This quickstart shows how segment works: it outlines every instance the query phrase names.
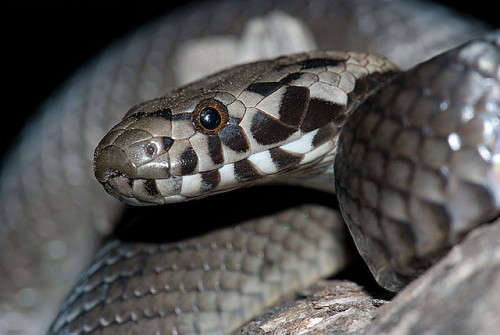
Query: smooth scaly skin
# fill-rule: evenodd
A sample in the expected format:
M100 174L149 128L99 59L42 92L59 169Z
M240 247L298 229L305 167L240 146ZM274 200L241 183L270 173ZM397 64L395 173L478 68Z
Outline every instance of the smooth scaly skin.
M324 175L333 163L340 205L356 244L380 284L391 290L398 290L432 263L471 229L498 216L500 209L499 189L500 139L500 31L435 58L404 74L395 75L395 68L381 56L353 53L319 52L297 55L236 67L174 91L165 96L134 107L100 143L94 155L96 176L109 193L128 202L144 205L187 200L258 183L286 181L308 185L318 174ZM75 331L83 323L89 328L111 333L137 321L136 331L195 333L234 332L246 317L250 318L262 310L250 300L257 299L259 307L274 304L277 297L267 292L267 287L275 287L273 271L263 270L261 261L281 273L281 293L286 294L299 286L288 287L287 269L278 264L287 262L265 246L249 256L262 254L258 266L249 271L238 253L252 246L233 245L233 240L247 240L231 229L204 236L212 242L198 242L201 255L191 246L168 246L160 266L153 251L142 257L138 267L117 285L98 264L99 279L94 279L95 265L77 286L54 325L53 332ZM230 119L215 135L197 127L197 106L206 106L207 99L220 101L227 109ZM206 251L208 245L223 246L224 261L208 267L215 257ZM317 281L316 273L305 269L302 284ZM257 282L240 277L239 270L257 275ZM220 283L216 288L206 284L206 275ZM233 294L236 286L238 304L224 296ZM251 286L258 289L258 298L252 296ZM91 295L90 307L80 307ZM139 291L131 304L132 288ZM371 95L375 83L382 88ZM211 295L218 296L207 306ZM389 77L390 86L383 87ZM319 249L312 254L323 255ZM337 142L340 148L335 158Z
M499 216L500 202L500 30L439 56L396 78L389 86L378 92L356 110L346 124L339 139L339 149L335 164L336 188L342 212L360 252L380 284L390 290L397 291L430 266L472 229Z
M3 332L16 330L24 334L37 333L44 328L67 287L92 253L97 242L96 231L106 231L120 207L101 190L92 179L89 167L93 149L99 138L132 104L160 94L177 85L170 65L179 44L193 37L241 31L242 23L255 13L263 13L276 6L308 22L320 48L376 50L406 67L470 36L481 29L478 25L452 16L438 8L417 6L412 3L395 3L382 7L376 2L337 3L316 1L312 4L286 1L286 5L266 1L245 10L239 5L213 5L189 10L190 16L173 16L138 33L122 45L117 45L76 75L63 90L42 108L42 115L26 129L25 134L3 165L0 187L1 197L0 221L2 225L2 267L1 326ZM348 26L348 32L332 40L330 33L343 31ZM208 15L218 24L204 24ZM231 22L216 19L221 15L232 18ZM30 306L32 295L39 298ZM164 73L163 78L148 74ZM166 58L156 57L164 53Z

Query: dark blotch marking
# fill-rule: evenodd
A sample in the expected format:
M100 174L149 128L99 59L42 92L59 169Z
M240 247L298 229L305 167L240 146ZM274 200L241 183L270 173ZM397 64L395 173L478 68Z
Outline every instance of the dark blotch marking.
M178 114L172 115L172 121L182 121L191 120L192 118L192 113L180 113Z
M218 170L213 170L209 171L203 172L200 173L202 180L201 188L201 192L207 192L213 189L219 185L220 181L220 175Z
M268 145L278 143L285 140L297 130L284 124L262 112L257 112L252 120L251 128L251 132L257 142L262 145Z
M164 137L162 138L164 150L167 151L170 149L174 142L174 140L170 137Z
M156 117L160 117L163 118L167 120L171 120L172 118L172 112L170 108L165 108L153 112L149 115Z
M345 113L345 109L343 105L336 104L326 101L318 99L310 99L307 113L302 124L300 128L304 132L308 132L322 127L326 125Z
M249 150L249 145L247 141L246 137L243 131L239 126L233 125L228 125L222 129L218 134L219 138L221 139L222 143L228 147L232 150L238 152L245 152Z
M338 60L316 58L318 59L310 59L299 62L299 63L302 67L302 69L308 69L321 67L330 66L334 66L338 65L340 61Z
M282 100L279 111L280 117L280 121L285 124L296 129L298 129L303 120L306 113L308 107L309 97L309 89L305 87L300 87L292 86L288 87L283 95Z
M217 135L209 135L208 138L208 150L213 163L216 165L223 164L224 160L221 141Z
M294 167L301 161L303 155L299 155L287 152L279 148L274 148L269 150L272 159L274 164L278 167L279 172L282 172Z
M301 74L300 72L294 72L296 73L291 73L289 74L285 77L280 80L280 83L284 85L288 85L292 82L300 78Z
M348 98L347 109L350 110L358 104L364 101L374 89L378 89L386 85L392 81L392 79L398 78L401 73L393 71L382 73L374 73L370 74L364 78L356 80L355 86L353 91L348 94Z
M193 148L189 147L185 149L180 158L181 166L181 174L183 175L187 175L192 173L196 169L198 162L198 158Z
M354 89L352 90L354 91L350 92L356 96L364 96L370 89L370 88L367 81L362 79L360 80L356 80Z
M159 194L159 192L156 186L155 180L153 179L148 179L143 181L144 188L148 194L154 197L157 197Z
M164 108L151 112L139 111L130 115L125 118L124 119L124 120L133 119L140 119L146 117L160 117L165 119L169 121L172 119L172 112L170 108Z
M246 88L246 91L256 93L262 96L267 96L282 87L282 84L278 82L263 82L261 83L254 83L250 85Z
M315 147L317 147L336 137L337 137L340 132L340 128L337 127L332 124L329 124L324 127L320 128L316 134L313 139L312 144Z
M245 159L244 160L238 161L234 163L234 169L237 180L241 182L251 181L260 178L261 176L250 161L249 161Z
M135 119L140 119L147 115L148 115L148 113L140 111L132 114L124 118L124 120Z

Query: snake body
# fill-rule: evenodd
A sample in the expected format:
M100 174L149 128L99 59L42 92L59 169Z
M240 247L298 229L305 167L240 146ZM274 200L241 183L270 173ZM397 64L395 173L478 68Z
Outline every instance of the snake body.
M316 187L333 189L333 169L344 214L359 248L381 284L392 289L399 289L470 229L498 214L493 171L497 149L495 142L497 128L481 132L484 137L469 136L496 124L495 106L498 102L498 38L494 35L429 63L427 71L395 79L379 96L377 92L347 117L351 110L368 97L377 80L384 82L395 68L384 59L364 53L321 52L244 65L135 107L102 143L95 155L96 176L111 194L121 194L130 202L169 202L233 188L235 181L243 186L279 170L281 180L304 184L317 179ZM216 231L205 236L175 243L128 243L113 239L98 253L93 264L81 276L51 328L50 333L114 333L118 332L229 333L283 295L344 266L341 237L332 248L332 232L341 235L341 227L325 223L338 217L323 207L304 206ZM116 47L73 82L47 110L59 110L59 114L47 112L26 132L35 134L10 156L2 173L2 223L22 230L33 221L46 239L48 250L55 245L50 232L85 218L101 228L121 208L97 191L87 168L96 139L120 118L119 114L133 104L161 94L177 84L164 81L172 75L166 60L150 49L162 50L160 54L173 55L167 36L173 41L203 36L194 23L210 14L219 25L210 25L216 34L233 25L217 18L234 10L230 1L204 6L187 16L178 15L135 35L125 47ZM310 22L321 12L340 16L311 24L322 49L336 47L321 31L333 31L346 25L344 13L378 13L378 20L390 19L391 25L381 23L378 30L389 32L381 41L369 36L361 18L338 44L343 49L377 50L406 68L453 44L482 29L479 25L464 23L436 7L420 7L418 3L321 2L311 5L298 1L284 6L278 2L254 4L245 15L250 17L279 8ZM348 154L358 142L387 159L373 159L388 165L395 156L397 162L435 176L437 168L420 157L418 163L404 152L387 150L386 142L370 142L370 126L351 126L362 122L362 106L375 106L371 115L380 129L391 128L379 120L391 120L421 136L419 143L445 139L453 151L479 153L481 157L477 173L464 175L460 170L439 171L454 188L446 191L456 195L462 184L473 191L467 201L480 199L476 217L440 222L430 239L424 237L427 227L408 229L408 222L414 223L411 212L395 205L388 210L383 200L388 193L396 203L402 198L418 199L422 191L431 204L447 203L442 192L426 189L412 195L413 186L396 187L375 168L364 171L359 165L359 156ZM417 128L412 117L417 107L399 109L387 102L399 92L438 106L440 111L461 110L460 123L447 134L434 137L427 127ZM29 287L29 276L11 263L30 264L22 252L12 258L13 243L5 243L2 256L8 270L5 287ZM204 127L190 115L204 112L205 107L226 109L222 125ZM435 38L410 41L419 52L408 52L408 45L387 38L397 25L413 36L424 36L434 30ZM73 239L71 252L90 255L93 248L86 243L96 235L77 223L79 233ZM138 80L125 66L140 69L143 76L151 75L157 83ZM70 278L87 260L83 259L63 268L69 276L60 278ZM451 100L466 87L473 87L468 101ZM381 203L362 197L374 184ZM434 14L450 21L437 35ZM203 213L221 214L221 203L215 200ZM369 174L368 182L360 183L359 178L342 175L347 170L357 170L357 177ZM142 171L123 166L129 152ZM337 159L332 163L340 129L345 129ZM83 125L88 143L75 138L75 130ZM455 85L447 91L451 79L466 78L465 86ZM434 71L436 64L454 64L448 71ZM33 191L33 181L42 174L46 180ZM287 116L279 106L283 100L293 113ZM166 125L167 131L157 129L150 117ZM448 167L461 155L446 154ZM104 123L104 109L116 115ZM102 94L102 87L109 88L113 101ZM14 299L3 297L9 313ZM22 239L32 242L39 238L31 233ZM19 239L13 229L7 235L11 241ZM458 213L457 208L468 208L457 202L450 213ZM183 21L184 35L174 31ZM485 89L474 88L486 77ZM77 155L74 147L81 147L87 154ZM38 158L60 156L57 162ZM298 174L291 170L306 163ZM36 144L49 144L41 152ZM408 16L422 21L410 24ZM137 156L139 149L151 157ZM34 168L37 161L43 161L41 169ZM165 76L154 76L160 67ZM137 136L134 127L146 131ZM342 89L333 95L326 94L337 88ZM14 162L21 162L21 174ZM135 134L133 140L122 134ZM393 241L402 237L407 243Z

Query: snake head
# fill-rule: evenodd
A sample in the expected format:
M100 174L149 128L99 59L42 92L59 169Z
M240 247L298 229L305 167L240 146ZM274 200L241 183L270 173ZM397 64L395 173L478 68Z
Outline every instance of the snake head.
M108 133L97 147L94 158L95 176L109 193L131 204L158 204L188 200L269 180L283 180L292 174L301 173L312 179L332 165L338 135L350 109L371 90L374 83L386 78L396 69L382 56L361 53L329 52L317 52L288 56L234 67L173 91L169 95L140 104L130 110L121 122ZM287 178L300 183L304 178ZM333 189L333 178L328 188ZM315 170L308 174L303 171Z
M95 150L94 161L94 172L98 180L110 194L130 204L151 204L176 202L213 192L215 188L224 189L223 181L233 180L227 176L234 171L234 164L249 156L250 147L246 136L240 125L242 106L229 94L206 92L189 93L189 99L184 98L185 92L168 97L152 100L136 106L130 110L119 124L110 130Z

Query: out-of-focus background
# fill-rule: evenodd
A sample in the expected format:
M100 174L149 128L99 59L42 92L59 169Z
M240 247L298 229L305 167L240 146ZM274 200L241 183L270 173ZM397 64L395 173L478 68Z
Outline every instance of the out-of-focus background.
M2 18L3 31L1 43L2 65L1 77L2 89L0 111L3 118L0 124L0 158L3 156L26 120L36 109L39 104L56 89L77 69L111 42L125 35L136 27L159 16L176 7L198 2L194 0L171 0L167 1L147 0L136 1L126 0L86 0L72 1L60 0L34 1L11 1L2 3ZM469 15L486 21L496 27L500 27L500 18L489 0L479 0L460 2L449 0L439 0L444 4ZM8 119L8 125L4 122Z

